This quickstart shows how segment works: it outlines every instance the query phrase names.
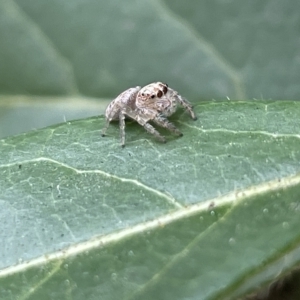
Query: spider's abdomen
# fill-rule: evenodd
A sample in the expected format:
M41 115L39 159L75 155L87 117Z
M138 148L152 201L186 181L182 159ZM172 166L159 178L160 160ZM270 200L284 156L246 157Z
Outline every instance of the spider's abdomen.
M105 112L105 116L107 120L115 120L119 119L119 115L121 110L122 109L127 106L128 106L132 109L136 108L135 107L135 103L137 95L141 87L137 86L137 87L127 89L114 99L107 107Z

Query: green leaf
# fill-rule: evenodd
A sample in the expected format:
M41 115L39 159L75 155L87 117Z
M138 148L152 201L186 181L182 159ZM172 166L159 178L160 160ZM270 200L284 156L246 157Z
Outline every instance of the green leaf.
M278 1L255 0L244 3L238 0L228 1L211 0L207 1L155 0L145 0L141 1L129 0L96 1L92 0L38 0L1 0L0 8L0 138L14 134L60 122L67 116L82 118L103 113L103 104L92 112L88 100L83 109L76 101L70 111L45 107L52 95L59 96L60 101L64 103L73 98L85 100L89 97L97 98L100 103L103 99L111 99L127 88L138 85L142 86L157 80L166 82L177 90L191 102L214 99L284 99L300 99L300 63L298 51L298 31L300 20L298 0L290 0L288 4ZM20 96L29 100L24 105L15 99ZM7 106L10 102L14 107L2 108L1 101ZM53 107L57 107L57 102L52 97Z
M115 96L116 92L124 90L131 86L142 85L158 80L168 82L191 100L218 98L243 99L299 99L300 89L298 82L300 75L298 44L300 18L298 13L300 4L298 0L291 0L288 4L278 1L256 0L245 3L237 0L226 2L218 0L200 1L162 0L125 1L119 0L106 1L82 0L63 1L59 0L18 0L14 1L2 0L0 4L0 92L14 94L50 94L69 95L80 94L105 98Z
M246 293L251 292L285 274L300 263L300 201L300 143L299 126L300 102L231 102L205 102L196 106L198 121L193 121L181 110L173 120L184 135L181 139L164 132L169 142L161 145L140 126L130 121L126 126L126 148L120 148L118 124L111 125L105 138L99 135L104 123L103 117L68 122L6 139L0 141L0 208L1 224L0 239L3 244L1 248L0 299L217 299L234 299Z
M14 135L34 129L45 127L54 124L69 120L90 117L104 112L106 107L111 100L105 99L94 99L81 96L79 97L53 97L23 96L0 96L0 138L12 135Z

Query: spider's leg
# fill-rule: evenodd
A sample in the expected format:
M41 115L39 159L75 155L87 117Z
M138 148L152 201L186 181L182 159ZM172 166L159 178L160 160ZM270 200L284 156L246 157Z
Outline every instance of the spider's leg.
M120 133L121 139L121 145L124 149L125 145L125 113L124 111L120 111L119 116Z
M186 100L186 99L181 96L181 95L178 94L175 96L180 104L186 109L187 109L190 115L193 120L197 120L197 117L194 111L193 112L193 107L191 103Z
M157 114L153 120L153 122L154 122L162 127L163 127L178 135L178 136L182 136L183 134L176 128L174 124L169 121L164 115L160 114Z
M131 107L126 107L126 109L124 113L128 116L133 119L137 122L142 126L143 126L146 131L152 134L160 141L164 143L166 142L166 141L165 137L160 134L152 125L148 123L149 118L146 114L145 116L141 111L135 111L130 108Z
M104 128L102 130L101 135L102 137L106 136L106 132L112 119L106 119L106 123Z
M128 89L123 92L113 100L109 104L106 109L105 114L106 120L106 124L102 131L101 135L104 137L111 121L114 120L118 120L120 115L120 112L124 105L127 106L133 105L137 95L141 87L137 86L137 87Z
M152 134L160 141L164 143L166 142L166 141L165 137L160 134L151 124L147 123L146 122L143 126L147 132L148 132Z

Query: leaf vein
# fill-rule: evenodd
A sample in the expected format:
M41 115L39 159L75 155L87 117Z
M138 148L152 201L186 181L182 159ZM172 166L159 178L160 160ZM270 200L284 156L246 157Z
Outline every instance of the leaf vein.
M267 131L259 130L234 130L222 128L210 129L206 129L200 128L196 126L190 125L185 122L179 121L177 121L178 123L183 124L183 125L192 129L197 130L204 133L211 133L218 132L223 133L242 134L255 134L266 135L271 137L275 139L278 138L284 137L288 138L292 137L296 138L300 138L300 134L294 134L276 133L272 133Z
M20 264L0 270L0 278L6 276L23 271L30 267L39 266L50 261L60 260L97 248L113 243L137 234L165 226L180 219L187 218L210 208L213 202L214 207L228 205L237 205L246 199L271 191L276 191L285 188L291 187L300 184L300 173L297 174L270 181L254 186L250 186L244 189L235 190L227 194L203 202L180 208L176 211L166 214L153 220L141 223L114 233L103 236L103 235L89 240L49 254L41 256L32 260L23 262Z
M163 198L169 202L169 203L178 208L182 208L183 207L175 198L164 193L151 187L150 187L135 179L125 178L114 175L103 171L98 169L92 170L83 170L75 168L69 165L50 158L44 157L39 157L39 158L27 160L25 161L14 163L3 165L0 166L0 168L9 167L16 165L35 162L50 162L61 166L69 169L73 171L78 174L100 174L106 177L115 179L124 182L130 183L140 187L162 198Z

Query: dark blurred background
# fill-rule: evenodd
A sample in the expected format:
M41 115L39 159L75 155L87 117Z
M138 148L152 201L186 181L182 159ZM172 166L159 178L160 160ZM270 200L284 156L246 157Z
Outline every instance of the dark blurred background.
M6 136L68 120L101 114L110 100L129 87L139 85L145 85L154 81L165 81L192 102L207 100L285 99L300 100L300 0L253 0L249 1L227 0L184 1L180 0L70 0L66 1L56 0L0 0L0 137Z

